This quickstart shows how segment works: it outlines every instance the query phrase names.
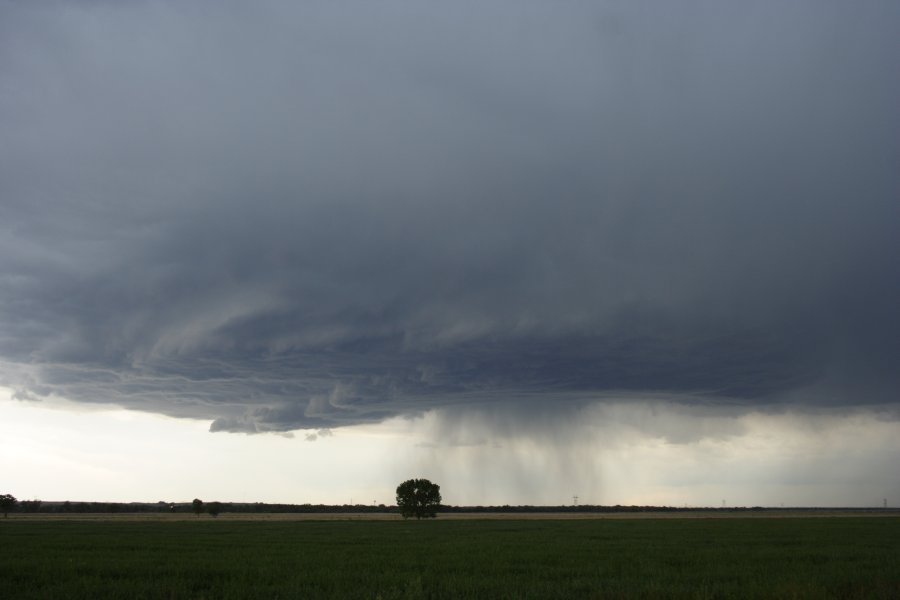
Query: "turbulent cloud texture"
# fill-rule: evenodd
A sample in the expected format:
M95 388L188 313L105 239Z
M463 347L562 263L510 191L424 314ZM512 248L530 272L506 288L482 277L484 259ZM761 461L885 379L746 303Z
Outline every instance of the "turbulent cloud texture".
M651 398L695 405L844 407L898 402L900 347L900 235L900 6L896 2L838 3L494 3L147 2L0 2L0 381L25 399L53 396L212 420L211 430L255 432L329 428L440 409L510 402L526 415L609 398Z

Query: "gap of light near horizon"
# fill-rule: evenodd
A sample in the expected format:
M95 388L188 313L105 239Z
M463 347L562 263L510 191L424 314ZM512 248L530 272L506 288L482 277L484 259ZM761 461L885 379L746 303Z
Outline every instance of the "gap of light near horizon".
M3 399L0 404L0 463L6 487L21 499L139 502L185 502L195 497L240 502L355 504L392 504L395 485L409 476L427 476L441 484L445 503L464 505L566 505L576 493L580 504L694 506L813 506L877 506L900 495L900 480L896 473L900 452L884 453L883 448L900 434L898 423L861 414L808 415L755 413L739 418L699 417L713 434L685 440L683 425L695 431L698 416L650 405L594 405L581 413L590 425L526 432L517 436L497 435L479 419L457 424L450 435L433 415L342 429L325 435L299 432L292 436L210 435L207 422L169 418L133 411L98 407L88 410L58 401L52 406Z

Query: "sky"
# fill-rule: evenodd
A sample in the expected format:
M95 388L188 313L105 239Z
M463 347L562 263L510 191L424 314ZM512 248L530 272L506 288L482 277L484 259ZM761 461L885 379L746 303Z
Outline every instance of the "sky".
M392 502L395 485L410 477L430 477L450 504L599 504L873 506L900 502L900 235L900 6L892 0L857 2L429 2L0 0L0 491L22 498L136 501Z

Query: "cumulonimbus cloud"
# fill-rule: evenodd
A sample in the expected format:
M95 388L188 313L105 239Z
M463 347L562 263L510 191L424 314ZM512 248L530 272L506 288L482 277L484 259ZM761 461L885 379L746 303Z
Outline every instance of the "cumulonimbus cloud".
M550 9L539 4L416 8L392 3L354 8L263 1L251 9L212 3L86 3L5 5L0 26L0 377L22 397L61 396L213 421L212 430L260 432L328 428L445 407L514 400L526 412L537 400L562 406L609 397L649 396L727 405L778 403L849 405L896 402L900 279L896 273L900 140L897 7L885 1L864 11L814 5L645 10L618 4Z

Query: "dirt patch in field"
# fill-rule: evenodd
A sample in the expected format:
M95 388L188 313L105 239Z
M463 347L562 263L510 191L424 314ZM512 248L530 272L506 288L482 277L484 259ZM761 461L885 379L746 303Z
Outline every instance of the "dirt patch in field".
M840 517L900 517L900 510L794 510L786 509L765 511L715 511L615 512L606 513L588 512L541 513L494 512L488 513L439 513L439 520L572 520L637 519L736 519L807 518ZM200 521L404 521L399 514L387 513L223 513L214 518L206 514L199 516L186 513L78 513L74 514L46 513L31 514L11 514L8 519L43 521L145 521L149 522Z

